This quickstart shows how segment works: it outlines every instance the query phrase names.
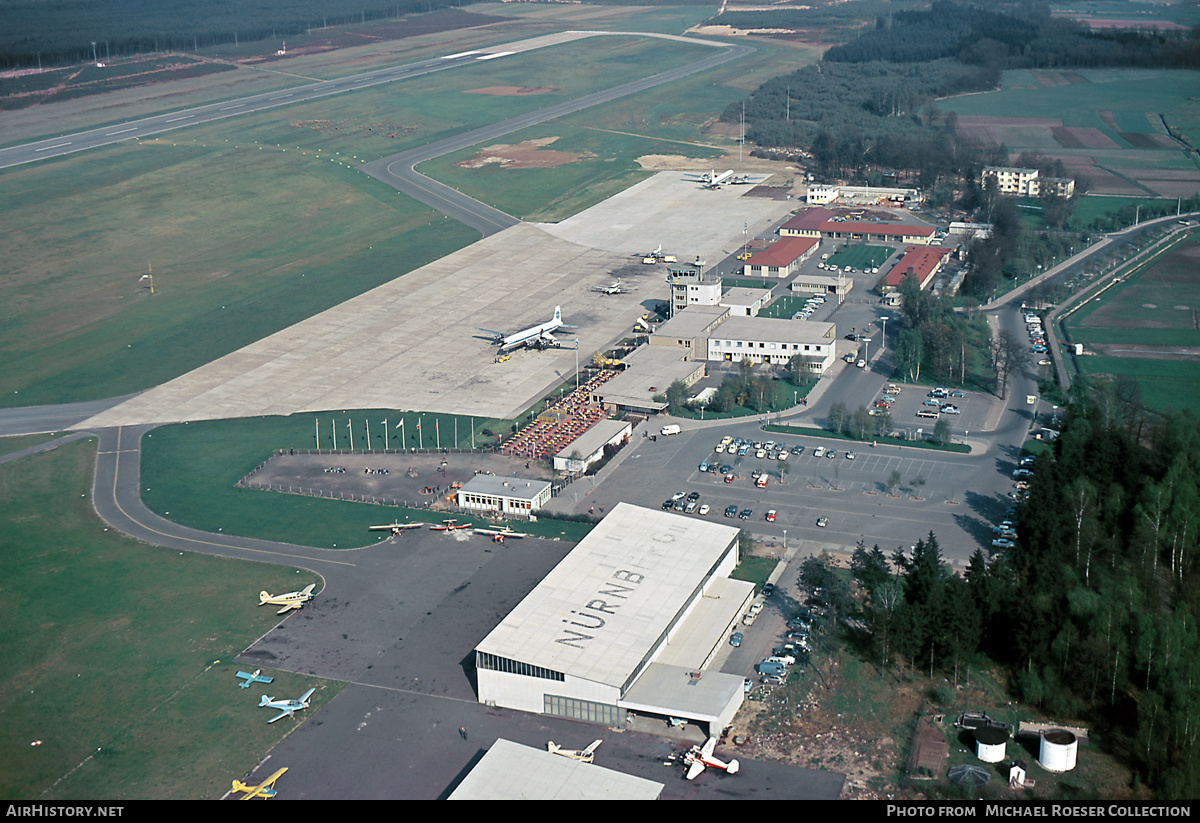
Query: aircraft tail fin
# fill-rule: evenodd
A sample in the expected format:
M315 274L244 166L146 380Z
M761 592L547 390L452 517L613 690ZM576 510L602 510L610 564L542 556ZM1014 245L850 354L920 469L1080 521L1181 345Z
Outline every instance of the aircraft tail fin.
M272 596L266 591L264 590L260 592L260 605L267 603Z
M561 306L556 306L553 319L557 322L561 322Z
M266 695L262 695L260 700L259 707L263 707L269 705L272 701L274 699Z

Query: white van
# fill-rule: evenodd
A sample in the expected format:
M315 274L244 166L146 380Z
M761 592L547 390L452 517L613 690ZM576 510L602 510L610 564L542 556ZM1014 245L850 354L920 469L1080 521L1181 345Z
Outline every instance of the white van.
M680 426L676 424L672 424L663 427L659 433L664 436L678 434L681 430Z

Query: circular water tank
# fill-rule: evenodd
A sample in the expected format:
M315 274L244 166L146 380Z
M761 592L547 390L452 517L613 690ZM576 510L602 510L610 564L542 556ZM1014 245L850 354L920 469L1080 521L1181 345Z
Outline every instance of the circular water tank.
M1052 772L1064 772L1072 770L1076 764L1078 740L1075 734L1065 729L1052 729L1041 733L1041 739L1039 761L1043 768Z
M978 728L973 732L977 743L977 756L981 761L989 763L997 763L1005 760L1008 734L1005 729L990 726Z

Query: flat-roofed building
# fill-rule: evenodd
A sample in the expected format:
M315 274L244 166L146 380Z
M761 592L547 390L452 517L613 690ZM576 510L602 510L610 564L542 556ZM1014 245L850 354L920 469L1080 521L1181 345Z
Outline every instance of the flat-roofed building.
M764 250L754 253L743 265L743 274L747 276L758 276L776 278L786 278L795 272L803 262L810 258L819 246L819 238L791 236L781 238Z
M996 180L997 189L1001 194L1026 197L1037 197L1045 191L1060 197L1073 197L1075 182L1073 178L1041 177L1038 168L1024 168L988 166L983 168L981 175L981 183L986 186L987 180Z
M731 361L749 360L757 363L786 364L795 356L800 355L809 373L820 375L833 365L835 356L835 327L833 323L751 317L732 317L712 332L708 340L708 359Z
M696 518L620 503L475 647L475 660L480 703L624 728L627 711L704 723L712 733L728 725L743 700L742 676L709 670L732 628L754 595L754 584L728 578L738 563L738 528Z
M853 288L853 279L846 275L821 275L806 273L801 273L789 284L789 288L793 293L824 294L843 296Z
M480 474L475 476L457 491L456 502L460 509L473 512L498 512L507 516L528 517L549 501L551 496L551 485L548 481Z
M727 290L720 298L719 305L730 310L730 316L757 316L762 307L769 301L772 293L771 289L759 289L744 287L734 287Z
M692 278L672 278L670 282L671 296L671 308L672 316L689 307L698 305L715 306L719 304L722 292L722 284L720 278L706 279L699 276Z
M449 795L449 800L654 800L660 797L664 784L642 778L499 738Z
M610 415L637 414L648 416L664 412L669 404L654 398L665 394L668 387L678 379L690 387L706 374L706 361L701 357L692 358L693 349L647 346L640 346L621 360L627 365L627 369L594 388L589 402L602 406Z
M562 472L582 473L591 465L603 458L605 446L617 446L629 439L633 424L623 420L606 419L598 422L585 432L558 452L553 459L554 470Z
M677 313L670 319L659 326L654 334L649 337L649 345L655 347L670 347L684 349L691 353L689 357L703 359L705 342L710 331L717 326L730 315L730 310L724 306L695 305Z

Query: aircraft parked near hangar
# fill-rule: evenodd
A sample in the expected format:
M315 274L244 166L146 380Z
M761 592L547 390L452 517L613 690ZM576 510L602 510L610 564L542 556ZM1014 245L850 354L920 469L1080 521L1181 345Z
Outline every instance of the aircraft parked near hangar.
M239 687L244 689L249 688L251 684L256 682L269 683L273 682L273 677L265 676L261 676L261 669L256 669L253 673L249 673L241 671L236 672L236 677L245 681L240 683Z
M370 526L368 530L388 530L394 535L400 535L403 531L414 528L418 528L425 524L417 522L411 523L399 523L397 522L392 524L375 526Z
M637 289L625 286L619 278L611 284L607 286L599 286L593 287L592 291L609 295L624 294L631 293Z
M713 756L716 743L716 739L711 737L701 746L694 746L684 755L683 762L688 766L687 779L692 780L708 767L725 770L727 774L736 774L740 766L736 759L724 762Z
M470 523L457 524L455 519L443 520L441 525L430 525L430 530L443 531L450 531L471 528Z
M717 189L730 182L734 175L733 170L727 170L718 174L714 168L711 172L699 175L686 175L687 179L701 183L702 187L710 189Z
M587 763L592 763L594 759L594 752L603 741L598 739L582 750L568 750L560 747L552 741L548 742L547 746L550 753L557 754L575 760Z
M232 781L232 792L248 792L241 800L248 800L256 798L268 799L277 796L277 791L272 787L276 780L289 769L285 767L278 770L261 783L255 786L251 786L237 780Z
M492 330L481 328L477 329L493 335L493 341L499 345L501 352L524 346L538 350L561 345L559 341L553 336L553 332L561 328L571 328L564 324L561 318L561 307L557 305L551 320L508 335Z
M311 584L302 590L279 595L272 595L265 591L260 591L260 605L270 604L283 606L276 614L282 614L293 609L299 609L312 599L315 584Z
M309 700L315 691L315 687L305 692L300 698L293 700L277 700L266 695L262 696L258 707L269 707L281 711L267 723L272 723L284 717L294 717L295 712L309 707Z
M507 538L522 538L528 536L528 534L513 531L510 527L506 527L494 529L478 528L474 529L475 533L491 537L493 541L502 543Z

